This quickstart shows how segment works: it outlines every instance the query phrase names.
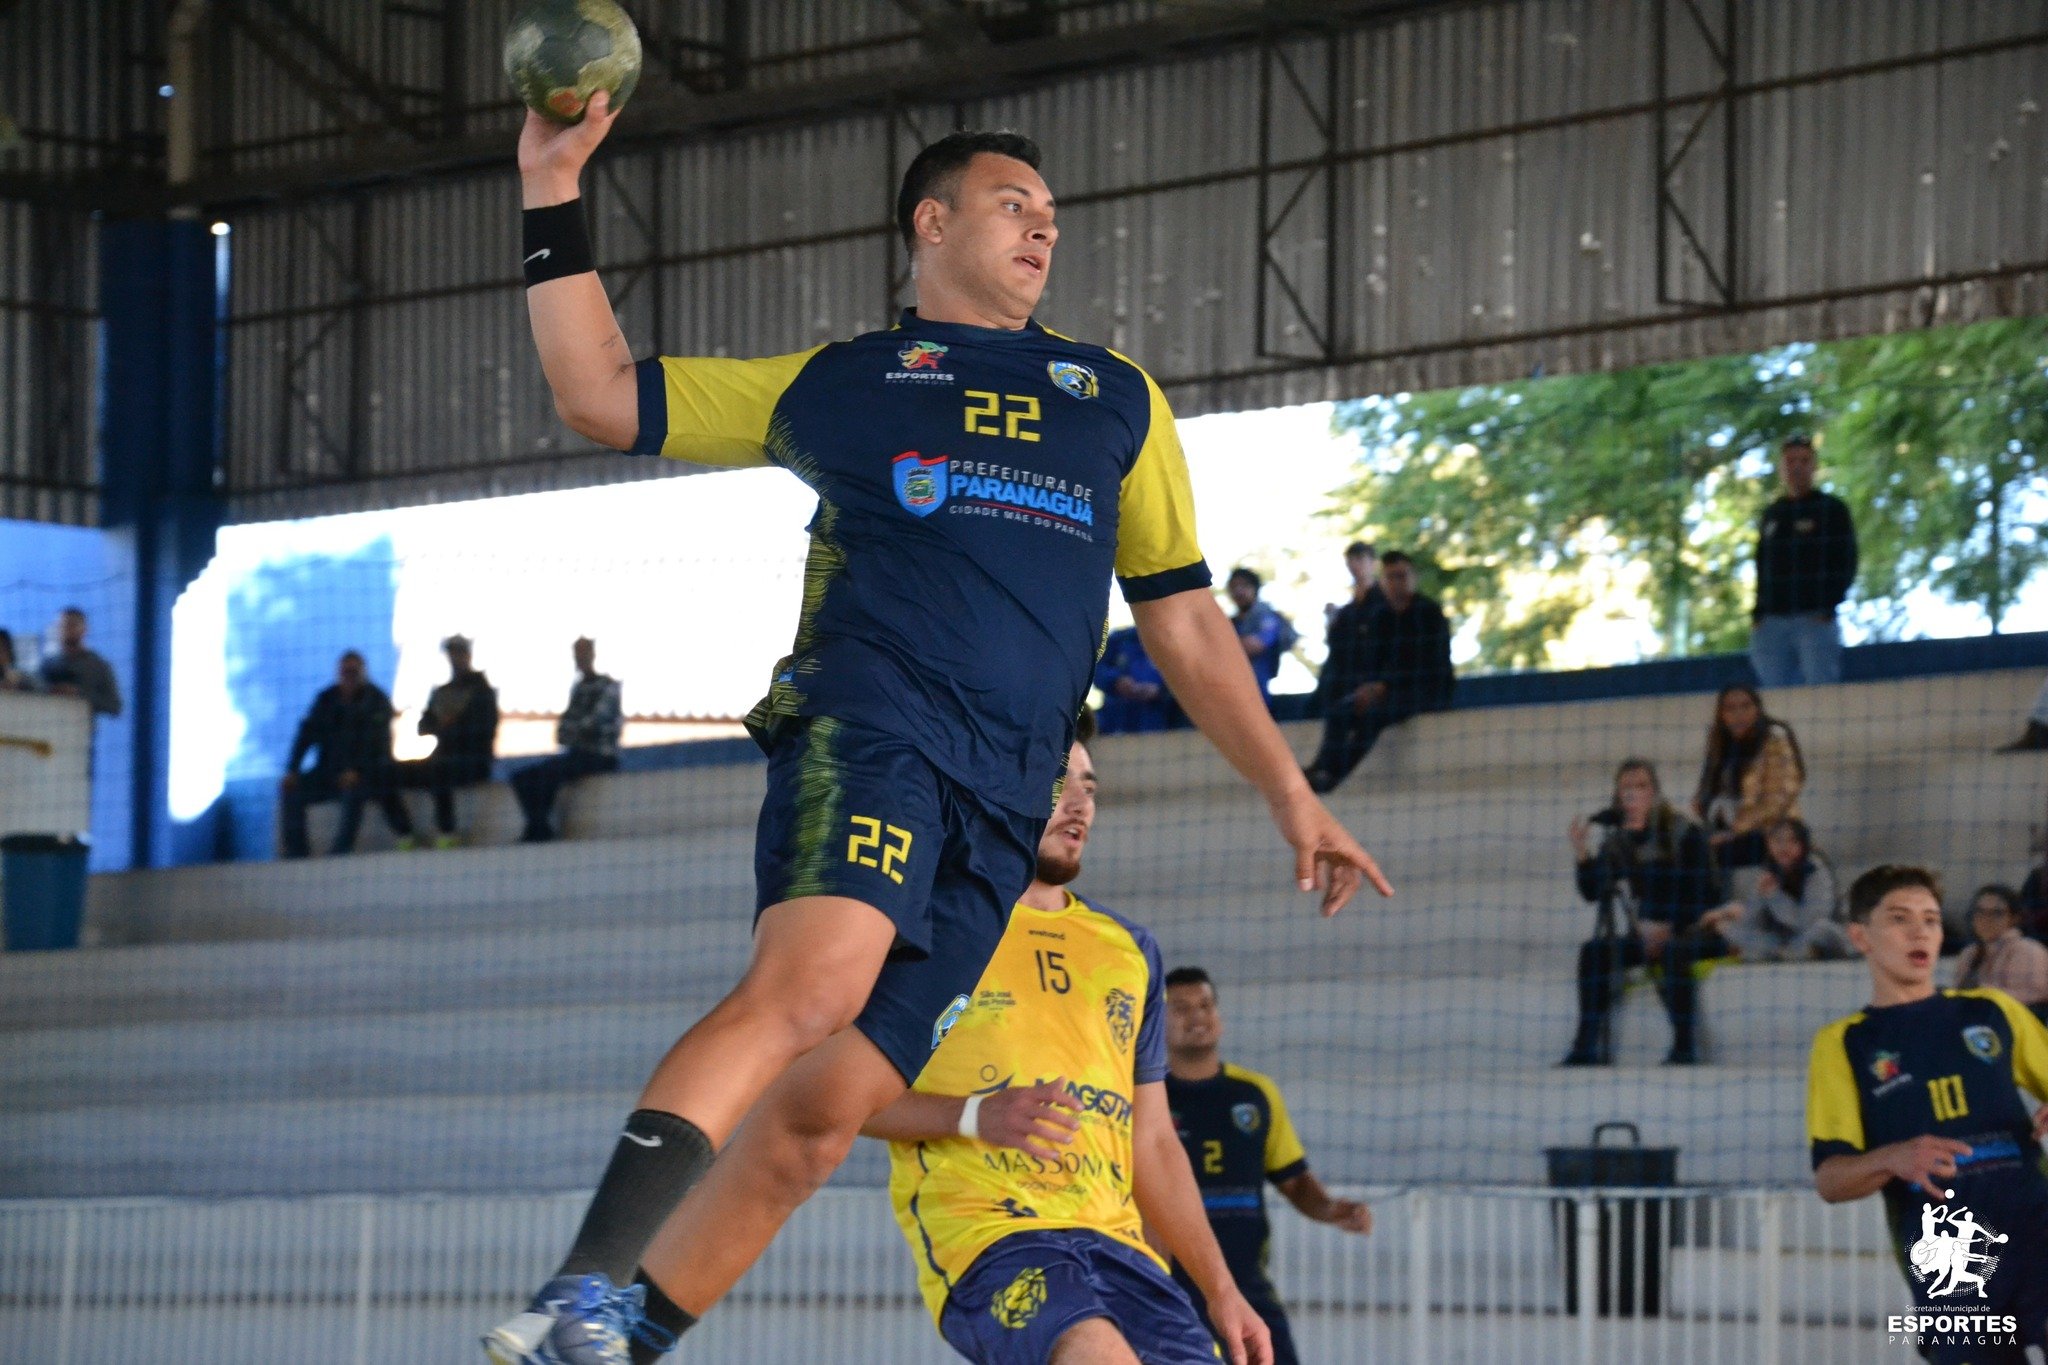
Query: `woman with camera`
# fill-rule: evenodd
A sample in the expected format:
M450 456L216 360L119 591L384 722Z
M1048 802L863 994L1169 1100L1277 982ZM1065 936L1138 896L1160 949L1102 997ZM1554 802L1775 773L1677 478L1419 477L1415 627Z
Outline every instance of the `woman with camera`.
M1602 910L1595 937L1581 947L1577 967L1580 1014L1577 1035L1562 1066L1610 1065L1613 1058L1612 1017L1629 967L1654 965L1658 990L1672 1022L1673 1040L1666 1064L1697 1064L1696 1026L1697 988L1692 969L1701 960L1728 955L1729 945L1700 919L1717 901L1717 873L1706 832L1665 800L1654 766L1644 758L1629 758L1616 771L1611 807L1595 816L1574 821L1570 831L1581 895Z

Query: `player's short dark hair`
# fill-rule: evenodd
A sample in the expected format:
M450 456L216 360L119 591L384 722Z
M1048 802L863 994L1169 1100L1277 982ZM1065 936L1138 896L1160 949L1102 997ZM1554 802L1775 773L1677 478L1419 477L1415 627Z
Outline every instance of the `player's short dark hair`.
M926 199L937 199L951 207L960 177L976 155L988 153L1016 159L1037 170L1043 154L1031 138L1012 131L962 131L954 132L923 148L905 171L896 202L896 224L908 250L916 250L914 219L917 206Z
M1246 581L1256 591L1262 588L1264 579L1254 570L1245 566L1240 566L1233 569L1228 577L1228 582Z
M1098 729L1096 716L1092 707L1084 705L1076 719L1074 738L1075 742L1085 745L1094 742Z
M1942 900L1943 894L1938 876L1930 869L1918 865L1898 864L1881 864L1864 872L1850 886L1848 896L1849 917L1854 922L1868 924L1875 909L1890 893L1903 888L1918 887L1929 890L1938 902Z
M1216 993L1215 983L1205 969L1199 966L1188 965L1169 970L1165 978L1165 986L1169 989L1178 986L1208 986L1213 997Z
M1380 565L1384 568L1402 564L1413 566L1413 559L1406 553L1399 550L1390 550L1380 557Z
M1376 547L1373 543L1362 540L1355 540L1345 547L1344 558L1365 557L1377 557Z

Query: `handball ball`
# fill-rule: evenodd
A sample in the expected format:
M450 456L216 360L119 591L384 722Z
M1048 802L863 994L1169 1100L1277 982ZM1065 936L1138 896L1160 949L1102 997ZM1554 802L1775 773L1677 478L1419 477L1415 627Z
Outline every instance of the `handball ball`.
M558 124L579 124L591 97L599 88L609 92L611 109L623 108L637 84L642 64L641 41L632 20L614 0L531 0L517 13L503 44L503 66L515 92L528 107Z

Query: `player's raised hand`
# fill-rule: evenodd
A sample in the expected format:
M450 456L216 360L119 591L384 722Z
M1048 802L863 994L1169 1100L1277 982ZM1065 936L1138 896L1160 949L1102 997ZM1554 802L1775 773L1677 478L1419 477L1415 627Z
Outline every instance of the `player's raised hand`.
M1027 1087L1007 1089L986 1096L976 1114L976 1129L980 1140L996 1146L1014 1148L1043 1159L1058 1160L1058 1148L1071 1144L1078 1130L1080 1107L1066 1091L1064 1077Z
M1209 1316L1217 1338L1223 1345L1225 1355L1232 1365L1272 1365L1273 1355L1270 1331L1242 1294L1233 1286L1228 1293L1209 1298L1207 1302Z
M581 122L564 126L529 109L518 143L518 167L530 190L538 183L558 192L565 187L570 191L563 199L573 197L582 169L609 131L617 116L607 92L599 89L592 95ZM527 207L544 206L528 202Z
M1326 917L1336 915L1357 891L1362 880L1369 880L1382 896L1392 896L1394 890L1372 857L1360 846L1305 784L1271 807L1275 823L1295 853L1295 875L1300 891L1322 890L1321 913Z
M1953 1179L1957 1171L1957 1158L1970 1155L1973 1150L1968 1144L1955 1139L1931 1135L1923 1135L1909 1140L1893 1144L1886 1148L1885 1169L1898 1178L1923 1191L1936 1200L1947 1200L1954 1195L1946 1182Z

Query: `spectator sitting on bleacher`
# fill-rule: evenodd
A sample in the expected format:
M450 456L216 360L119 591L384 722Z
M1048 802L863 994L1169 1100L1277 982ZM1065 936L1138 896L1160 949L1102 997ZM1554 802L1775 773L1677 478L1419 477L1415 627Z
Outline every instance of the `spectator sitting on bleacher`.
M1807 776L1797 737L1788 725L1769 716L1756 689L1741 683L1724 687L1717 697L1714 722L1710 725L1702 770L1690 813L1708 828L1710 843L1722 869L1757 867L1765 860L1764 831L1780 820L1802 818L1798 799Z
M0 691L37 691L34 679L18 667L13 638L9 631L0 628Z
M1331 792L1359 765L1386 729L1422 712L1448 708L1456 685L1450 654L1451 632L1444 612L1434 600L1417 592L1414 562L1401 551L1391 551L1382 559L1379 591L1385 598L1383 604L1367 613L1358 643L1356 684L1346 692L1341 681L1327 695L1324 736L1317 753L1304 771L1312 791Z
M85 645L88 621L83 609L74 606L64 608L58 619L59 650L43 659L40 682L51 692L84 697L95 716L118 717L123 709L122 697L113 669L106 659Z
M2000 989L2039 1014L2048 1003L2048 947L2025 936L2020 930L2018 895L2009 886L1988 883L1977 891L1972 901L1971 926L1977 941L1964 949L1957 963L1956 987L1962 990L1989 986Z
M1576 1037L1561 1066L1612 1065L1612 1017L1631 967L1654 963L1657 987L1671 1021L1674 1039L1665 1063L1686 1065L1698 1063L1696 1036L1697 984L1692 971L1696 962L1729 955L1729 944L1700 920L1716 899L1717 878L1705 831L1665 800L1653 766L1647 759L1629 758L1617 768L1611 806L1592 819L1576 819L1570 828L1579 893L1589 902L1609 904L1620 914L1580 948L1577 967L1579 1019ZM1595 824L1606 827L1597 847L1592 839Z
M1827 857L1814 846L1805 822L1789 818L1774 823L1766 835L1766 860L1750 894L1707 913L1700 922L1721 934L1744 961L1759 962L1844 959L1855 954L1839 916L1841 906L1837 878Z
M2048 822L2037 833L2034 850L2041 858L2030 870L2019 890L2019 906L2022 930L2037 940L2048 944Z
M1162 731L1173 727L1177 711L1163 678L1151 660L1135 627L1126 627L1109 634L1095 672L1095 684L1104 693L1104 702L1098 713L1098 731L1105 734Z
M624 723L619 682L595 670L593 641L586 637L575 640L571 650L578 674L555 735L563 751L515 771L510 780L526 820L520 842L545 842L557 837L550 814L560 788L583 777L617 770L620 738Z
M434 688L418 723L418 733L436 737L436 747L428 757L394 764L398 787L431 791L437 832L436 847L447 848L456 844L453 791L457 788L481 784L490 780L499 715L497 693L483 673L472 667L472 643L459 633L442 642L451 667L450 680Z
M331 852L338 855L353 850L366 802L377 801L391 830L402 839L410 838L413 826L405 805L392 786L391 737L392 704L385 692L367 680L364 658L350 649L339 657L336 682L320 692L300 723L280 783L280 821L283 852L289 858L305 858L310 852L306 815L307 806L338 800L343 808ZM306 757L314 749L319 754L311 772L300 771Z
M1372 614L1386 605L1386 595L1379 583L1379 561L1375 545L1358 540L1345 547L1344 562L1353 584L1347 601L1326 607L1326 656L1314 693L1319 714L1328 714L1332 706L1349 697L1368 680L1365 674L1366 629Z
M1261 693L1270 699L1270 687L1282 660L1298 641L1298 633L1286 617L1261 599L1262 579L1253 569L1241 566L1232 571L1227 582L1227 593L1236 608L1233 625L1259 685Z

